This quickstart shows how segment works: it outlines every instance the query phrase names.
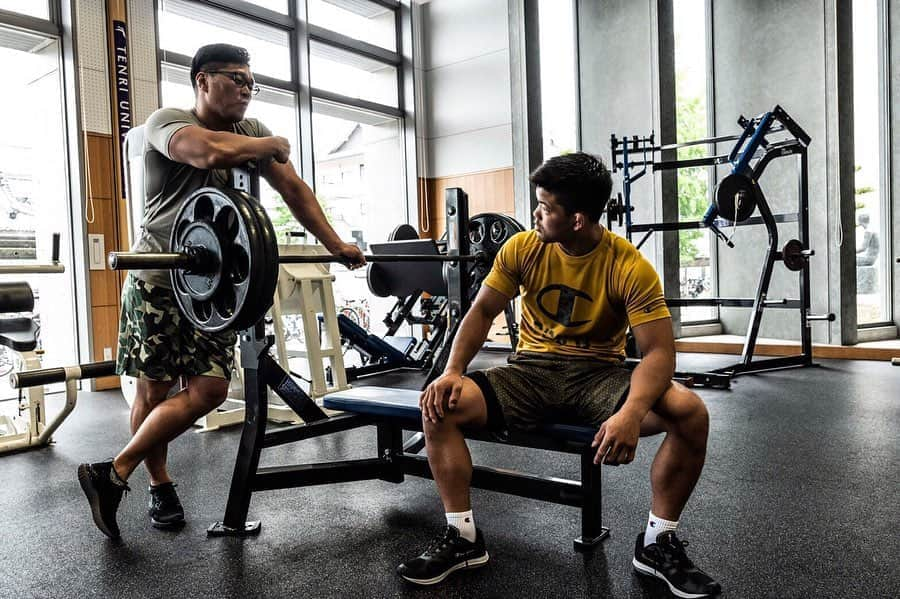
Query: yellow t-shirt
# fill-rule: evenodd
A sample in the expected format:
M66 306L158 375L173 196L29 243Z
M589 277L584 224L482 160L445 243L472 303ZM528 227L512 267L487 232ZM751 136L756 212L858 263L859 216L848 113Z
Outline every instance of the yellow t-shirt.
M629 323L632 327L651 321L670 317L659 278L652 266L634 246L624 238L604 229L600 242L590 253L580 256L570 256L556 243L543 243L534 230L515 234L502 246L484 283L511 299L521 292L522 312L517 351L547 352L572 356L588 357L615 362L624 360L625 333Z

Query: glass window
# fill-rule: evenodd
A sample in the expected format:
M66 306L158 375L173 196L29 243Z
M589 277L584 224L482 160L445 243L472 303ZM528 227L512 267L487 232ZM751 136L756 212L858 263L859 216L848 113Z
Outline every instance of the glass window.
M0 10L4 10L45 19L49 19L49 2L45 1L27 0L0 0Z
M578 108L576 98L577 88L576 77L575 18L574 1L541 0L539 4L540 60L541 86L541 105L543 140L543 154L545 159L578 150L577 130Z
M299 169L298 107L295 94L260 85L261 92L252 99L246 114L246 118L257 118L275 134L286 138L291 141L291 161L295 169ZM164 64L162 68L162 94L163 106L187 108L194 106L194 94L189 82L189 71L182 67ZM264 178L260 180L260 200L273 222L279 235L279 242L285 244L288 232L299 230L300 226L289 211L278 193L268 185Z
M192 57L200 47L207 44L224 42L243 47L249 51L251 67L253 72L284 80L291 80L290 46L288 32L235 15L200 3L188 2L184 0L164 0L160 3L159 24L160 48Z
M288 14L288 0L244 0L250 3L272 11L284 14Z
M310 23L367 43L397 52L396 31L396 15L393 10L365 0L308 0L308 19Z
M397 225L408 222L408 212L405 198L404 153L399 119L368 113L321 101L313 101L313 139L316 179L316 194L330 223L343 240L357 242L364 250L369 243L385 241ZM364 310L371 318L366 317L371 333L380 335L386 331L381 319L393 306L395 299L372 296L368 289L364 270L350 271L336 264L331 271L336 274L335 299L338 310L353 305L360 298L368 298Z
M708 136L707 110L706 10L704 0L675 0L674 7L677 142L700 139ZM681 298L712 298L714 290L711 262L712 237L707 229L680 231L680 267L679 272ZM700 221L709 204L709 169L701 167L679 169L677 176L679 219L683 221ZM718 317L716 307L692 306L681 308L681 318L684 323L712 320ZM678 160L705 156L709 148L701 145L678 149Z
M0 275L0 281L26 281L31 285L35 298L33 317L40 327L38 347L44 349L43 363L45 367L77 363L74 282L75 266L69 262L72 247L67 170L68 161L63 115L63 93L59 42L55 39L0 27L0 60L5 66L5 92L0 95L0 114L17 116L4 122L4 134L0 139L0 263L24 266L49 262L53 233L61 233L61 259L67 268L63 274L30 274ZM12 370L12 356L7 348L0 348L0 375ZM9 389L6 376L0 376L0 399L15 396L16 392ZM0 403L0 411L8 415L7 408L15 412L16 402Z
M890 317L889 298L890 282L887 258L888 240L884 190L882 186L882 150L885 142L883 136L880 83L879 18L878 1L871 0L853 2L853 49L855 181L855 229L857 285L857 318L859 324L869 324L887 321Z
M395 67L367 57L341 49L313 40L310 44L310 73L311 87L317 89L393 107L398 107L398 73Z

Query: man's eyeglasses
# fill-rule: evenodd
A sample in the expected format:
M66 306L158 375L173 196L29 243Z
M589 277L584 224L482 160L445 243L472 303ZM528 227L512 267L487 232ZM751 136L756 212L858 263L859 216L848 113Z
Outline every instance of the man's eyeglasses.
M260 92L260 88L253 79L247 79L242 73L233 71L220 70L203 71L208 74L219 74L224 75L231 79L235 85L241 88L246 86L254 96Z

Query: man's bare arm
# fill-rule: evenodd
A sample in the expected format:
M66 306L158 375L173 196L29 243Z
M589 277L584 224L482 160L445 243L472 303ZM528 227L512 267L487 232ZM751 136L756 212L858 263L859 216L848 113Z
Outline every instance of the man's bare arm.
M425 418L433 422L443 419L445 409L453 410L460 399L463 381L462 375L483 344L493 321L503 310L509 301L507 297L486 285L482 285L476 298L466 315L461 322L451 348L451 353L443 374L432 382L421 395L419 403Z
M446 373L462 374L484 343L494 320L504 309L508 305L509 299L499 292L486 285L482 285L476 298L460 325L452 344L451 353L444 371Z
M262 137L254 137L221 131L213 131L193 124L180 129L171 136L168 149L169 154L174 160L200 169L229 168L240 166L252 160L259 160L271 157L280 162L287 161L290 150L289 142L285 138L276 136Z
M671 383L675 366L675 346L671 318L665 318L638 325L632 329L636 342L642 353L641 361L633 371L628 396L620 411L630 412L639 420L643 418Z
M327 249L333 253L342 246L342 241L329 223L314 194L307 184L301 179L290 162L283 164L272 162L269 167L263 174L272 187L281 195L294 217L308 229Z
M637 343L643 354L641 361L632 373L631 382L626 400L620 409L602 424L591 445L598 448L593 463L604 463L613 465L626 464L633 461L639 438L641 421L670 385L674 373L675 359L674 338L670 318L664 318L636 326L632 329Z

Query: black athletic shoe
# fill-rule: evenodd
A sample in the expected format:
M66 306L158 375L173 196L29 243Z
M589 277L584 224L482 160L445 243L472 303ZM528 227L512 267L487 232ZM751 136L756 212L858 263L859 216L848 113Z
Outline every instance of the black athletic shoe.
M422 585L431 585L439 583L456 570L477 568L487 563L490 557L486 550L482 533L478 529L475 543L461 537L458 529L448 524L443 532L433 540L427 549L419 556L397 567L397 573L406 580L412 583Z
M120 532L116 520L116 512L123 496L130 489L125 483L117 484L112 481L112 461L80 465L77 470L79 482L89 502L94 522L99 529L110 538L115 539L120 538Z
M176 485L170 482L149 487L150 498L149 503L149 515L153 526L162 529L172 529L182 527L185 522L184 511L175 489Z
M696 568L686 554L684 548L689 543L680 541L673 531L658 534L657 542L644 547L644 532L637 536L633 564L634 570L639 574L659 578L667 583L671 592L676 596L687 599L713 597L721 593L721 586L700 569Z

